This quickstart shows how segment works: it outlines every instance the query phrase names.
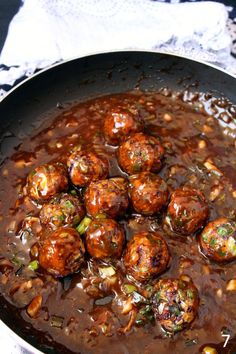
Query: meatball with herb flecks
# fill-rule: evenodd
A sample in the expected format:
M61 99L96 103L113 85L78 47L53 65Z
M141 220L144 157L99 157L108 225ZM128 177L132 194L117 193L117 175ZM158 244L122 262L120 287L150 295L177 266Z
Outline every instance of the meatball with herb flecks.
M59 162L57 163L50 163L37 167L32 171L29 174L27 178L26 190L30 198L35 201L41 203L48 200L53 197L57 194L61 192L66 191L68 187L68 176L65 165Z
M67 163L69 174L71 180L74 185L82 187L88 185L91 181L95 181L97 180L106 178L109 172L109 168L108 161L103 157L98 156L95 152L85 151L76 150L68 157Z
M222 262L231 261L236 259L236 222L226 218L222 217L215 220L207 224L207 225L203 230L199 238L200 246L203 253L206 256L210 259L217 262Z
M164 156L164 149L160 142L158 138L148 135L141 133L136 133L127 140L120 145L118 152L118 159L120 167L128 174L133 174L145 171L157 172L160 170L163 156Z
M128 109L116 108L118 109L113 109L105 116L104 123L104 132L105 138L108 143L112 145L117 145L120 143L132 133L134 133L142 131L144 126L143 122L141 118L137 112L132 112Z
M129 242L128 242L124 258L124 264L126 268L128 274L132 275L135 279L141 282L145 282L155 277L164 271L165 271L168 266L170 259L170 255L168 247L166 242L162 236L158 233L146 232L140 232L135 234Z
M86 244L88 252L92 257L100 259L111 258L119 258L122 252L125 239L124 229L114 220L112 219L99 218L92 221L89 226L86 232Z
M206 200L202 192L197 190L190 187L185 186L174 191L171 196L170 202L168 206L166 222L167 221L173 231L185 235L189 235L195 233L198 229L202 227L206 221L209 215L209 208L206 202Z
M45 240L41 242L41 245L39 249L39 262L40 266L48 272L56 277L62 277L75 272L79 270L84 260L84 256L85 250L84 246L79 234L75 229L71 228L61 227L49 235Z
M146 172L141 173L130 176L129 181L129 193L133 207L135 211L144 215L153 215L158 212L166 205L168 198L168 189L167 185L163 179L154 173Z
M109 217L114 218L124 214L127 208L129 203L128 198L127 185L127 181L121 177L112 178L93 182L87 187L84 197L87 213L91 216L95 217L99 214L104 214Z
M84 208L81 202L78 197L72 195L67 193L64 193L59 196L53 199L48 203L43 205L39 215L41 223L50 228L55 229L62 226L70 226L72 227L78 225L80 221L81 221L85 214Z
M161 325L165 331L172 333L180 331L184 329L189 326L196 316L199 304L199 300L198 293L197 289L191 280L188 281L180 279L160 279L154 286L154 293L152 299L152 306L157 320Z

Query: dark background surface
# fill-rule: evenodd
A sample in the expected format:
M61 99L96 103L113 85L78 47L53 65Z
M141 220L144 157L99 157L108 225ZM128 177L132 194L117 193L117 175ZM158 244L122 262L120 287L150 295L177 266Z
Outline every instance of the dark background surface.
M3 46L7 35L8 29L9 24L13 17L17 12L21 5L21 0L0 0L0 53L1 51Z

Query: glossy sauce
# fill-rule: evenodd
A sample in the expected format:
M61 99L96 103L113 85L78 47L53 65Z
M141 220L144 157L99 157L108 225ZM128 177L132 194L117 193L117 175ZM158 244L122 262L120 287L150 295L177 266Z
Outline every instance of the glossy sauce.
M116 156L117 147L106 145L102 131L104 115L118 105L139 109L144 120L146 133L160 138L165 149L165 157L162 169L158 174L166 181L170 192L179 187L186 184L203 192L210 208L209 221L221 216L236 220L236 172L235 141L236 131L227 127L235 117L235 108L225 100L215 99L209 95L184 93L176 94L164 90L158 93L144 93L139 91L99 98L61 111L53 121L48 120L32 137L24 139L13 155L5 161L1 168L1 180L0 201L1 205L0 288L7 300L14 304L25 320L41 331L55 342L63 344L70 351L80 353L146 354L157 353L200 353L205 344L211 344L221 353L234 353L236 349L233 338L236 334L236 292L226 290L228 281L235 278L236 270L236 263L218 264L209 261L200 253L196 236L180 236L171 232L164 222L165 211L154 217L146 217L133 213L131 208L119 222L124 225L127 241L137 231L157 231L162 234L169 246L172 258L169 268L160 278L178 277L182 274L190 275L199 292L200 304L197 317L188 329L173 335L168 335L153 321L142 326L134 325L127 332L123 331L130 319L130 314L122 314L123 301L128 298L122 289L124 284L134 284L141 294L146 286L137 284L126 276L122 260L109 262L116 270L116 279L112 285L107 285L99 275L98 267L105 264L87 259L80 273L58 280L39 269L34 272L27 267L30 261L29 249L37 240L37 232L30 235L22 233L22 222L28 216L37 216L40 209L23 195L23 190L27 174L35 167L50 161L60 161L65 162L74 146L81 145L83 149L93 149L101 155L108 157L110 166L109 176L127 176L118 166ZM30 318L26 310L28 303L40 292L43 297L43 303L36 319ZM223 348L224 338L221 334L230 333L229 347ZM54 315L60 317L60 326L53 326ZM25 283L25 287L16 286ZM43 230L46 236L48 230Z

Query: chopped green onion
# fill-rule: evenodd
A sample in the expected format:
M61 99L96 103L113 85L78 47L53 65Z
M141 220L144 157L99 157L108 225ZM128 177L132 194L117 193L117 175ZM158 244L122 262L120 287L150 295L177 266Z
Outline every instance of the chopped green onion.
M137 320L136 318L135 324L139 326L143 325L144 323L143 319L138 318Z
M159 291L155 293L155 298L158 304L159 300L160 302L161 296L161 291Z
M195 298L194 297L193 291L188 289L187 292L187 297L191 299Z
M23 265L23 262L16 256L14 256L11 260L11 261L14 265L18 265L19 266Z
M65 216L63 215L54 215L52 219L54 222L54 220L56 221L60 220L58 221L64 221L65 220Z
M218 255L221 257L225 257L226 253L227 252L223 252L221 249L218 251Z
M84 217L80 223L76 228L76 229L80 235L84 234L86 231L88 227L92 220L93 219L91 219L88 217Z
M99 273L102 278L105 278L110 277L116 274L116 273L115 269L111 266L107 267L99 267L98 270L99 268Z
M180 315L180 311L177 305L171 305L170 307L169 305L169 310L171 314L171 315L178 316Z
M76 189L75 191L74 189L70 191L70 194L76 196L77 196L77 194Z
M182 325L174 325L173 327L173 331L176 332L181 331L183 329Z
M229 236L233 234L234 232L234 227L229 223L227 223L222 225L217 228L217 233L222 236L227 236L225 235Z
M228 234L228 231L226 227L222 226L221 226L217 228L217 233L222 236L224 236Z
M130 294L135 291L137 291L137 290L136 286L135 286L131 284L125 284L124 283L123 288L126 294Z
M52 317L51 315L50 322L51 327L62 328L63 326L63 324L64 318L59 316L53 315Z
M146 315L146 314L151 312L152 310L151 306L150 305L146 305L146 306L140 309L139 313L142 315Z
M66 200L63 204L64 204L64 206L68 209L74 209L74 206L70 200Z
M213 238L211 238L210 243L211 246L214 246L216 244L216 240Z
M106 219L107 218L106 214L102 213L96 215L96 219Z
M28 266L29 269L33 271L37 270L39 266L39 264L38 260L34 260L30 262Z
M148 292L152 292L153 290L153 286L149 284L145 287L145 290Z
M153 311L151 305L147 305L143 307L139 310L139 311L136 318L136 325L143 325L148 322L150 322L154 320L154 316Z

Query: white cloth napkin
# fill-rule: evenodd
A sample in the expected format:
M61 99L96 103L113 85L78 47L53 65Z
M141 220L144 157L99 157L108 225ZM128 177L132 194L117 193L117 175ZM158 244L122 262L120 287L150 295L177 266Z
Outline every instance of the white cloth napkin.
M236 73L236 62L230 55L230 37L226 28L228 13L226 7L222 4L208 1L204 2L173 4L147 0L24 0L23 5L10 24L8 35L0 57L0 63L9 66L16 66L7 71L5 70L0 71L0 84L6 83L13 85L16 79L24 75L29 76L38 68L43 68L55 62L77 56L81 56L94 52L128 49L138 49L168 51L215 63L228 70Z

